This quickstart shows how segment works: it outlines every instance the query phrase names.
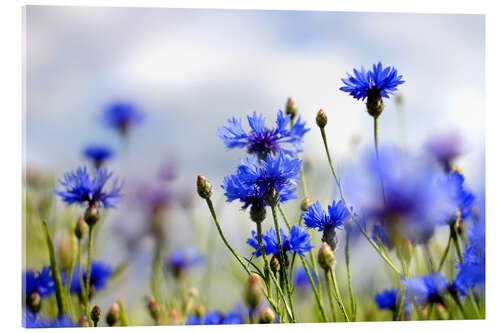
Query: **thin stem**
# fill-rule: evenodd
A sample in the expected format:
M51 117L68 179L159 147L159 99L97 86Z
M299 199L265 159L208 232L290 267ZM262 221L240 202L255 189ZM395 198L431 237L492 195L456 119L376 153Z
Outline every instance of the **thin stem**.
M299 256L301 260L303 266L305 270L314 293L317 305L320 311L321 316L323 321L327 322L327 319L322 299L317 287L316 286L310 272L309 268L305 259L301 256Z
M267 288L269 294L271 295L271 290L270 279L269 275L272 274L266 255L263 244L262 237L262 228L261 223L256 223L257 225L257 236L259 248L263 258L264 266L265 281Z
M441 271L448 255L453 240L453 236L452 235L453 231L451 230L452 226L450 226L450 233L446 247L442 256L439 263L438 272Z
M374 121L374 129L373 127L374 133L374 142L377 159L379 158L379 151L378 134L378 117L373 117Z
M356 322L357 309L357 305L355 296L353 291L351 278L350 261L349 249L350 239L350 233L349 230L346 234L345 255L345 259L347 275L349 294L350 295L351 311L352 320Z
M120 299L118 302L119 308L119 314L121 325L122 326L129 326L129 321L128 319L124 308L123 303Z
M85 283L83 277L83 273L81 265L81 256L82 250L81 239L78 239L77 244L77 259L78 271L80 286L80 295L82 296L84 303L85 307L85 311L87 309L88 295L85 290Z
M92 247L92 239L94 227L93 223L89 225L88 242L87 256L86 283L85 293L86 295L86 309L87 315L89 320L92 321L90 314L90 305L89 307L90 299L90 289L91 269Z
M463 258L460 243L457 232L455 223L454 225L451 226L452 237L455 247L457 256L459 259L459 261L462 265L464 261Z
M328 271L330 271L330 277L331 277L334 289L337 296L337 300L342 311L345 319L346 321L350 321L342 299L342 297L338 287L338 284L336 280L336 276L333 268L332 268Z
M330 310L332 315L333 321L337 321L335 311L335 303L333 295L333 291L331 287L328 271L329 270L324 270L324 274L327 288L328 292L327 291L330 306Z
M424 250L428 259L430 271L433 272L435 271L435 267L434 262L431 251L430 252L429 244L427 243L425 244L424 245Z

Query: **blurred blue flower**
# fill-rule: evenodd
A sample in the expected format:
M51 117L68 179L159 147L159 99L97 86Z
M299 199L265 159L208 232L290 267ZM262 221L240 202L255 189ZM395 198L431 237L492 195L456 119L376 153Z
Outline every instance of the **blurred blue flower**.
M374 299L380 309L388 309L394 311L396 310L397 303L398 297L398 290L394 289L389 289L381 292L377 294L376 295Z
M64 190L55 190L55 193L61 197L63 201L69 204L81 204L85 203L94 204L102 204L106 208L115 206L119 198L122 196L121 191L123 187L123 181L120 185L117 176L112 181L111 188L108 192L104 188L107 182L112 178L113 174L102 167L97 170L96 176L93 179L85 166L77 168L76 172L73 171L64 173L64 179L58 182L63 186Z
M318 201L312 204L307 211L303 212L302 217L304 220L304 224L309 228L314 228L319 230L317 231L322 231L327 228L335 228L340 229L344 224L344 222L349 215L349 213L342 201L338 200L337 204L334 200L331 205L328 206L328 214L324 211L321 205Z
M163 184L160 185L156 184L152 184L144 183L138 187L136 194L136 202L140 204L142 208L146 208L150 212L155 213L167 208L171 205L174 199L173 193Z
M450 171L451 169L451 162L462 153L463 150L461 136L454 132L450 132L448 133L444 133L434 137L428 141L425 147L428 152L443 166L445 170Z
M195 248L188 248L184 250L177 249L172 252L166 264L168 269L169 269L173 272L174 276L178 277L187 269L196 265L203 263L204 259L203 255Z
M374 225L372 232L372 240L378 244L379 239L381 241L385 248L389 250L393 248L395 244L394 243L394 239L392 239L391 234L387 231L385 227L381 225Z
M54 282L51 275L51 270L49 266L44 266L41 271L37 272L32 270L28 270L23 273L23 290L26 295L30 295L35 292L37 292L41 298L49 296L55 292L54 286Z
M96 292L105 288L107 284L108 280L112 274L113 270L110 264L100 261L92 261L91 264L90 282L91 292L92 293ZM75 267L71 283L70 288L71 293L81 294L81 288L80 281L79 268ZM82 273L84 284L86 283L87 275L87 271L84 269L82 269Z
M464 264L458 264L458 273L454 283L463 295L466 289L472 288L478 285L484 285L485 281L485 224L483 219L472 223L468 228L468 241L463 256Z
M342 78L341 81L346 85L340 88L341 91L347 92L356 99L362 99L363 100L372 94L378 96L387 98L397 90L397 86L405 82L394 67L389 67L383 68L380 61L376 66L374 63L372 70L366 71L362 66L360 70L353 69L354 77L347 73L347 78Z
M293 284L294 288L298 289L303 291L312 290L312 289L307 273L305 269L301 267L296 269L293 275L293 280L294 280ZM316 275L312 274L313 281L317 286L317 281L315 276Z
M24 312L23 323L25 328L54 328L73 327L77 326L76 325L69 316L58 317L53 319L47 319L39 317L30 312Z
M92 144L94 145L89 145L84 149L83 153L86 158L88 158L93 161L93 162L97 169L107 160L113 157L114 153L112 149L107 146L103 145L102 145Z
M460 219L465 220L471 216L472 210L475 200L475 196L464 187L464 179L463 175L459 172L455 170L455 171L450 172L447 176L448 185L450 189L452 199L460 213Z
M238 309L228 311L226 315L218 311L208 311L201 319L193 315L188 316L185 325L225 325L244 324L244 319L243 315L239 309Z
M276 128L272 129L265 127L265 118L254 111L253 116L247 116L248 121L251 131L247 133L242 127L241 119L232 118L228 120L228 125L218 128L218 135L223 141L227 148L241 148L246 147L249 154L255 154L261 159L265 159L268 154L274 155L281 151L286 154L294 156L297 152L302 152L303 135L311 129L305 128L305 122L301 122L300 116L290 129L287 128L291 120L291 115L284 116L283 112L279 110L277 115Z
M126 135L128 131L131 126L139 124L143 121L145 116L143 112L134 105L129 103L118 102L110 105L104 110L103 117L104 122L109 126L116 129L120 131L122 135Z
M223 183L222 187L225 191L225 195L228 202L238 200L243 203L243 209L255 204L266 206L265 195L275 189L280 197L280 202L285 202L291 199L295 199L296 181L301 164L300 160L286 156L282 151L274 157L269 154L266 160L260 160L260 166L255 158L246 158L238 167L236 174L225 177Z
M310 236L303 227L293 226L289 235L285 235L282 229L280 229L280 234L284 253L290 252L299 254L300 256L304 256L305 252L309 251L314 247L310 242ZM274 228L270 228L266 233L262 235L263 247L266 255L270 254L277 255L279 254L279 246L276 233ZM251 245L256 251L252 254L258 257L262 255L259 246L256 232L252 230L252 237L247 240L247 244Z
M420 305L435 303L439 303L443 304L442 294L448 290L448 280L441 275L441 273L431 273L427 276L423 276L411 278L410 280L402 280L402 283L405 287L405 295L409 301L412 301Z

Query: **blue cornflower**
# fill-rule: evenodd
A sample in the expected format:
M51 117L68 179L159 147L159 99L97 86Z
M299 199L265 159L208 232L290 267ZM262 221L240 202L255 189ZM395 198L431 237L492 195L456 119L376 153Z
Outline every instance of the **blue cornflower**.
M427 276L423 276L411 278L410 280L402 280L402 283L405 287L405 294L408 300L416 303L420 305L435 303L443 303L442 294L447 291L449 285L447 279L442 276L441 273L431 273Z
M223 141L228 148L241 148L246 147L249 154L255 154L261 159L265 159L268 154L274 155L281 151L292 156L298 152L302 152L303 135L311 129L305 127L305 122L302 122L300 117L289 130L288 125L291 120L291 115L284 116L283 112L279 110L277 115L276 128L272 129L265 127L265 119L262 114L258 115L254 110L253 116L247 116L248 121L251 131L247 133L242 127L241 119L232 118L228 120L228 125L218 128L218 135Z
M240 324L244 324L244 321L242 313L236 309L234 310L228 311L226 315L218 311L208 311L204 316L200 318L193 315L188 316L185 325L225 325Z
M95 145L89 145L85 148L83 152L84 156L92 160L97 169L107 160L113 157L114 153L112 149L107 146L94 144Z
M428 152L439 162L446 171L450 171L452 166L451 164L454 159L461 154L463 150L463 146L461 137L458 133L454 132L447 132L449 133L444 133L432 138L432 139L427 142L425 147Z
M28 296L35 292L42 298L52 295L55 291L54 286L54 282L51 275L51 270L49 266L44 266L41 271L37 272L30 270L24 271L23 286L24 293Z
M111 266L105 262L99 261L92 261L91 263L90 284L91 294L105 288L107 284L108 280L112 274L113 270ZM80 276L78 267L75 267L75 269L71 283L70 288L71 293L81 294ZM82 270L82 274L84 283L86 283L87 275L86 270Z
M222 187L225 191L227 202L238 200L243 203L243 210L252 205L259 205L265 208L266 202L266 195L276 191L279 195L280 202L284 202L296 198L295 193L297 176L302 162L298 159L288 157L281 151L274 157L269 153L266 160L260 160L260 166L255 158L247 158L239 164L236 174L225 177Z
M310 242L310 236L303 227L293 226L289 235L285 235L282 229L280 229L280 234L283 250L285 254L289 252L298 254L303 257L305 253L309 251L314 247ZM263 247L266 255L271 254L277 256L280 251L276 233L274 228L270 228L266 233L262 235ZM252 254L258 257L262 255L260 250L256 233L252 230L252 237L247 240L247 244L251 245L256 251Z
M120 197L122 196L121 191L123 187L123 181L120 185L117 177L112 180L111 188L108 192L104 188L107 182L112 178L113 174L102 167L97 170L96 176L93 179L88 172L86 166L82 167L79 167L76 171L66 172L63 180L59 180L59 183L65 188L62 190L56 190L55 193L61 197L63 201L70 205L75 203L79 204L88 203L89 205L102 204L105 208L114 207Z
M372 232L372 238L374 242L378 243L379 239L381 241L385 248L389 249L389 250L393 248L395 244L394 243L394 239L392 239L391 235L383 225L374 225Z
M455 170L451 172L447 175L448 186L450 187L452 199L460 213L460 219L464 220L471 216L472 210L475 200L475 196L464 187L464 177L460 172Z
M25 328L55 328L72 327L76 326L70 317L64 316L55 318L50 320L43 318L37 316L30 312L25 312L23 318L23 323Z
M398 290L394 289L389 289L381 292L376 295L374 299L380 309L388 309L394 311L396 310L398 297Z
M166 264L168 268L173 272L174 276L179 277L187 268L203 263L204 259L203 255L198 252L195 248L189 248L185 250L180 250L178 249L173 251L171 255Z
M140 124L144 119L144 113L135 106L135 105L127 103L120 102L109 105L104 111L103 116L104 122L109 126L116 129L120 131L122 135L126 135L130 127L134 125Z
M485 225L484 220L480 220L472 223L468 228L468 241L463 256L464 264L458 264L459 271L454 284L461 291L462 295L467 289L472 288L478 285L484 285L485 281Z
M374 63L372 70L366 71L362 66L360 71L353 69L354 77L347 73L347 78L342 78L341 81L346 85L340 88L341 91L347 92L356 99L362 99L363 100L371 95L388 98L397 90L397 86L405 82L394 67L389 67L383 68L380 61L376 66Z
M306 270L303 268L299 268L297 269L296 269L293 275L293 280L294 280L293 284L294 288L298 289L303 291L312 290L312 289ZM317 282L316 277L313 273L312 277L315 284L317 286Z

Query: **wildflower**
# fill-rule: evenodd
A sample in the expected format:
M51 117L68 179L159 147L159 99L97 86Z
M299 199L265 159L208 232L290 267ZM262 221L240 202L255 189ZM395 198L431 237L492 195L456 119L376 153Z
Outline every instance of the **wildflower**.
M23 274L23 290L26 297L26 302L27 306L33 313L37 313L41 307L41 299L51 295L55 292L55 285L51 275L51 271L50 267L46 266L40 272L36 272L32 270L25 271Z
M454 159L460 155L463 151L463 144L460 136L455 132L450 132L448 133L444 133L434 137L428 141L425 147L428 152L439 162L446 171L451 171L452 167L452 163Z
M121 191L123 187L123 183L119 184L118 178L112 179L113 173L108 171L102 167L97 170L96 176L93 179L88 172L86 167L79 167L76 171L66 172L63 180L59 180L59 183L63 186L63 190L56 190L55 193L60 196L65 203L70 204L82 204L87 203L90 205L101 205L105 208L114 207L121 196L122 196ZM110 191L105 190L104 188L108 180L112 180Z
M388 98L397 91L397 86L405 82L394 67L389 67L383 68L380 61L376 66L374 63L372 70L366 71L362 66L360 71L353 69L354 77L347 73L347 78L342 78L341 81L346 85L340 88L340 90L348 93L354 98L364 100L367 98L367 110L369 114L376 118L383 112L383 104L382 97Z
M397 310L398 304L401 300L398 296L400 291L396 289L387 289L377 294L374 299L380 309L385 309L390 310L394 312ZM403 305L403 309L405 317L409 318L411 314L410 309L410 304L405 300Z
M136 194L137 202L141 204L145 208L153 215L157 213L160 213L169 207L172 203L174 198L172 192L168 190L165 186L156 186L152 184L142 184L138 189Z
M104 110L103 117L104 122L110 127L119 130L122 135L125 136L127 135L131 126L139 124L144 120L144 113L132 104L119 102L110 105Z
M377 244L379 240L380 240L386 249L391 249L395 246L395 241L391 236L384 226L380 225L375 225L372 231L372 238Z
M25 328L55 328L70 327L74 327L75 325L71 318L67 316L59 317L52 319L45 319L37 316L32 313L26 312L23 318Z
M221 325L242 324L244 323L243 314L237 309L230 311L225 315L218 311L208 311L203 317L199 318L194 315L190 315L187 319L185 325Z
M204 257L194 248L189 248L185 250L174 250L171 255L166 264L168 269L170 269L175 277L180 277L185 270L190 267L203 263Z
M310 242L310 236L303 227L293 226L289 235L285 235L282 229L280 229L280 233L283 250L286 254L287 252L296 253L303 257L305 253L309 251L314 247ZM276 233L274 228L270 228L266 233L262 235L264 251L265 251L265 255L273 254L272 255L278 256L280 251ZM256 251L252 254L258 257L262 255L259 246L256 232L252 230L252 237L247 240L247 244L251 245Z
M459 270L454 283L456 287L460 290L462 294L465 293L465 290L480 285L484 285L485 281L485 225L484 220L480 220L472 223L468 228L468 241L463 256L464 264L458 264L458 270Z
M459 171L455 170L447 174L446 180L450 189L450 195L460 215L460 220L464 220L471 216L472 210L475 200L475 196L464 187L464 177ZM454 222L454 218L452 221Z
M304 291L312 290L312 289L306 270L303 268L300 268L296 269L293 275L293 287L299 290ZM317 281L315 276L313 273L312 277L315 284L317 284Z
M291 156L302 151L303 136L309 129L305 127L305 122L301 122L300 116L291 128L287 128L292 118L291 114L284 115L280 109L277 115L276 128L270 129L265 126L265 119L262 114L258 116L255 110L252 116L247 116L248 121L251 131L247 133L242 127L241 119L232 118L228 120L228 125L218 128L218 135L223 141L227 148L242 148L246 147L248 153L257 155L259 159L265 159L268 154L274 155L281 152Z
M105 262L99 261L91 261L90 286L90 295L92 296L96 292L106 287L108 280L112 274L113 270L111 266ZM81 290L79 270L76 266L71 283L70 288L71 293L75 293L81 296ZM82 270L83 281L86 281L87 277L87 273L86 270Z
M323 232L322 241L327 242L334 251L336 248L337 242L335 229L339 229L343 227L345 221L349 216L349 212L341 200L337 202L333 201L332 205L328 206L328 214L323 210L321 205L318 200L317 202L311 205L308 210L302 213L302 217L306 226L309 228L313 228Z
M448 288L448 281L439 273L431 273L427 276L423 276L411 278L410 280L402 280L402 284L406 287L405 294L407 299L421 305L431 304L434 303L443 304L442 295Z
M266 160L260 160L260 166L255 158L246 158L239 166L236 174L225 177L222 187L225 191L227 202L238 200L243 204L243 210L250 206L265 207L269 203L269 193L273 194L275 200L277 195L280 202L285 202L291 199L295 199L296 182L301 163L300 160L286 156L282 151L274 157L269 154Z
M94 165L95 165L96 169L98 169L102 166L104 162L112 157L113 157L114 153L112 149L104 145L90 145L85 148L83 152L84 156L93 161Z

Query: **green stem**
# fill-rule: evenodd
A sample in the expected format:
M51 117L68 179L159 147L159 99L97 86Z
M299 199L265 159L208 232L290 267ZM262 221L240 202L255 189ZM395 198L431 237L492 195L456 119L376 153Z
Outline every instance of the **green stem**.
M454 227L450 226L450 233L448 240L447 245L441 258L440 261L438 269L438 272L441 271L448 255L453 239L453 235L452 237L453 232L451 229L452 228Z
M80 286L80 296L82 297L84 304L85 308L85 312L87 308L88 296L88 295L85 290L85 283L83 278L83 274L81 264L81 256L82 250L81 239L78 239L77 244L77 261L78 271Z
M262 228L261 223L256 223L257 225L257 236L259 248L262 255L263 260L264 264L264 269L265 281L267 288L268 294L271 295L271 291L270 276L268 275L272 274L269 263L267 260L266 254L264 248L262 238Z
M327 288L327 293L329 301L331 314L332 314L333 321L335 321L336 323L337 320L335 312L335 303L333 295L333 291L331 286L328 270L324 270L324 274Z
M379 158L379 151L378 134L378 117L373 117L374 121L374 142L377 159Z
M126 314L123 304L121 300L118 301L119 309L119 314L120 318L121 326L129 326L129 321Z
M351 278L350 261L349 247L350 241L350 234L349 230L346 234L345 256L346 269L347 273L348 286L350 298L351 308L351 316L353 321L356 321L357 311L357 305L355 296L353 291Z
M430 252L429 244L427 243L425 244L424 245L424 250L428 259L430 271L433 272L435 271L435 267L434 262L431 251Z
M337 300L342 311L345 319L347 322L350 321L342 299L342 297L338 287L338 283L337 282L335 273L333 268L332 268L328 271L330 271L330 275L333 285L335 292L337 296Z
M47 245L48 246L50 262L52 273L52 278L54 282L58 309L58 313L60 317L64 315L66 311L66 306L64 297L64 293L62 285L62 282L56 258L53 242L50 233L48 225L46 221L43 221L42 223L45 229Z
M94 227L94 225L89 225L88 242L87 256L86 283L85 293L86 295L85 300L86 298L86 309L88 320L93 321L90 317L90 287L91 269L92 247L92 239Z

